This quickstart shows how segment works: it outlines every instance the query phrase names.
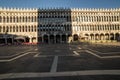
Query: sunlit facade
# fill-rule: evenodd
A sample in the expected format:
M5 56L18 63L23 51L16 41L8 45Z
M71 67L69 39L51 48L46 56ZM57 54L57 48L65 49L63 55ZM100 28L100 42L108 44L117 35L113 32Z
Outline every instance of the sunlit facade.
M13 42L19 43L23 42L34 43L63 43L75 41L80 41L99 42L109 42L113 41L115 42L120 41L120 8L112 9L82 9L76 8L72 9L58 8L38 9L33 9L35 8L30 9L18 8L0 8L0 43L15 43Z

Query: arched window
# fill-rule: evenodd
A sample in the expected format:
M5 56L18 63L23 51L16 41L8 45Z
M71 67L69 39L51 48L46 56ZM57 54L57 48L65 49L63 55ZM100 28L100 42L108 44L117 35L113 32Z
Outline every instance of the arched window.
M15 22L15 15L13 18L13 22Z
M31 29L30 28L32 27L28 26L28 32L31 32Z
M2 21L2 17L0 15L0 24Z
M25 22L29 21L27 19L27 15L25 18Z
M2 31L2 27L0 25L0 33Z
M16 26L16 32L18 32L18 26Z
M32 18L31 22L35 22L34 21L33 15L31 18Z
M9 22L9 17L7 15L7 22Z
M21 26L19 26L19 30L21 33Z
M3 22L5 22L5 15L3 18Z
M12 26L10 26L10 30L8 31L12 32Z
M33 33L33 26L31 26L31 30Z
M13 26L13 32L15 32L15 26Z
M12 17L10 15L10 22L12 22Z
M16 20L16 22L20 22L19 21L18 19L19 19L17 15Z
M22 28L23 33L25 30L23 25Z
M25 32L27 32L27 26L25 26Z

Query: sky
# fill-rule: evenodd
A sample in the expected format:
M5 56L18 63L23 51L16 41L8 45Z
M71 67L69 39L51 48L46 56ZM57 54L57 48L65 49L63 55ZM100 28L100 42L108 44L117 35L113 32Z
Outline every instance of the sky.
M0 7L10 7L15 8L13 7L18 8L55 8L53 7L61 8L59 7L66 8L120 8L120 0L0 0Z

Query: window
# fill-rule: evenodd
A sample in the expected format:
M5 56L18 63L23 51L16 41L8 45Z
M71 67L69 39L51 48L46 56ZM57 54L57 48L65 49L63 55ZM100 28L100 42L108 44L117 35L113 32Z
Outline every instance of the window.
M0 33L2 31L2 27L0 25Z
M0 15L0 24L2 21L2 17Z

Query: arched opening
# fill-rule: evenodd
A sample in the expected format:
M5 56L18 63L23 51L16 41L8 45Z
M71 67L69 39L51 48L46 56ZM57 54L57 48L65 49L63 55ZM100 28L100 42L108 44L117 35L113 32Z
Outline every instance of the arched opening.
M115 36L115 40L120 41L120 34L118 33L116 33Z
M89 35L87 34L85 34L85 40L88 40L89 39Z
M68 38L67 42L69 43L73 41L73 38L71 34L68 34L67 38Z
M66 37L67 37L64 33L62 36L62 43L65 43L66 41Z
M95 34L95 40L99 40L99 34Z
M36 37L32 37L32 43L36 43Z
M104 40L104 34L100 34L100 40Z
M18 36L14 38L14 42L20 44L25 42L25 37L22 36Z
M50 43L54 43L54 35L50 35Z
M5 38L0 38L0 44L5 44Z
M105 36L105 40L109 40L109 36L110 37L108 33L106 33Z
M73 40L76 41L78 41L79 38L77 34L74 34L73 36Z
M60 35L56 35L56 43L60 43Z
M112 32L110 35L110 40L114 40L114 34Z
M44 35L43 37L44 43L48 43L48 35Z
M27 37L25 38L27 43L31 40L29 39L31 38Z
M42 41L42 37L38 37L38 42L41 43Z
M12 38L7 38L7 42L8 44L12 44Z
M94 40L94 34L90 34L91 41L92 40Z

